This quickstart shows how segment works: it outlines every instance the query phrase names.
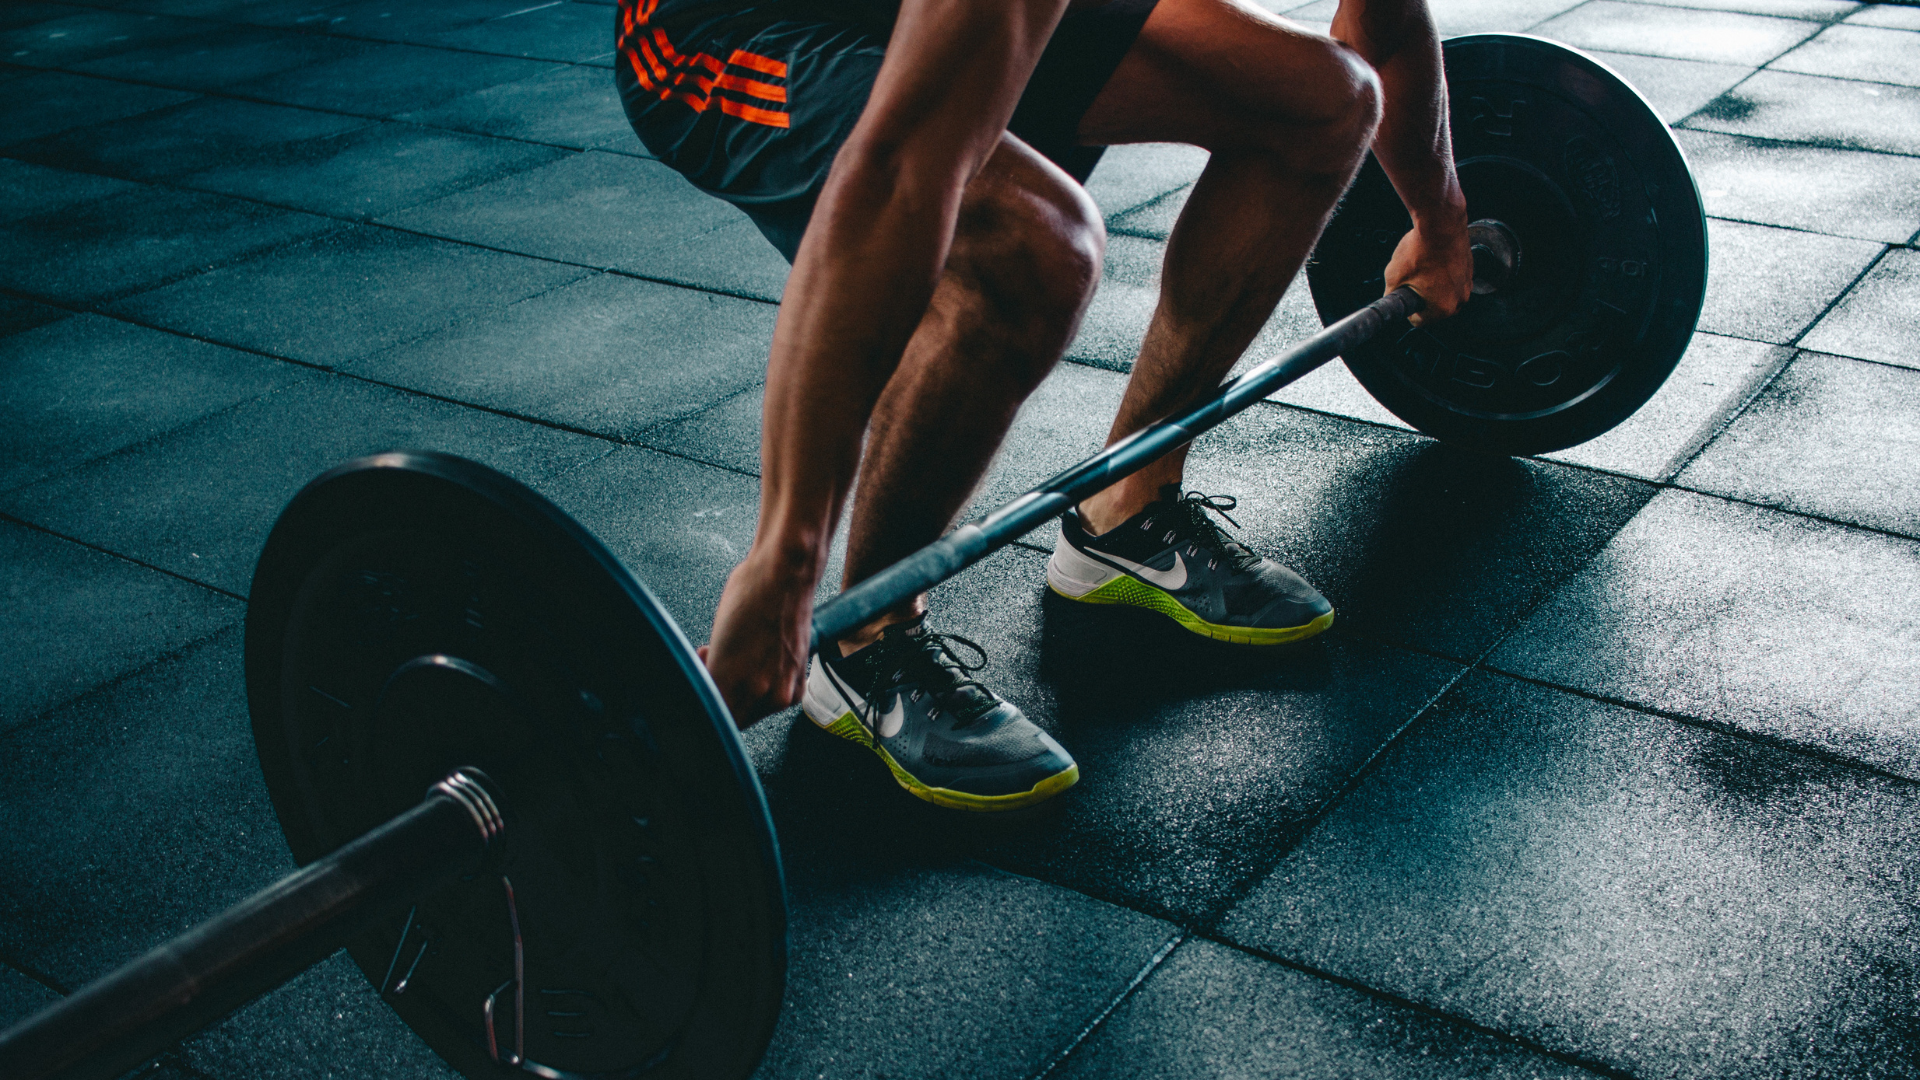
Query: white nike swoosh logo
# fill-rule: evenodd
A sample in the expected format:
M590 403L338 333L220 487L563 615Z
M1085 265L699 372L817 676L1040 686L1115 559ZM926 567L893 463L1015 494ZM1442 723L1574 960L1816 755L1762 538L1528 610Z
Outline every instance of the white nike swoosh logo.
M1176 551L1173 568L1166 570L1160 570L1114 555L1101 552L1099 557L1123 568L1169 592L1176 591L1186 584L1188 576L1186 565L1180 554Z
M878 733L881 738L890 738L898 734L904 725L904 695L896 692L893 706L880 716L878 724Z
M877 718L878 735L882 738L890 738L898 734L904 726L905 713L904 706L904 695L896 693L893 705ZM843 701L856 716L864 718L867 702L823 664L823 670Z

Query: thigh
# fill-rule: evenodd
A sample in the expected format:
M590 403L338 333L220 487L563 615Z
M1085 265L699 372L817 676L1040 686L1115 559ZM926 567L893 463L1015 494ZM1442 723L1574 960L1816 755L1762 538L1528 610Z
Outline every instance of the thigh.
M1080 140L1095 145L1164 141L1188 143L1215 150L1269 140L1288 129L1315 126L1343 113L1357 57L1332 39L1289 22L1245 0L1160 0L1127 54L1080 121Z

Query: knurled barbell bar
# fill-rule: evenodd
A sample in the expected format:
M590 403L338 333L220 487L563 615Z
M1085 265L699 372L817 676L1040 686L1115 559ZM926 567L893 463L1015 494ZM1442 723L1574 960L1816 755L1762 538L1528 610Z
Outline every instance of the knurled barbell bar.
M0 1074L19 1079L116 1076L344 946L386 1000L432 1049L469 1077L746 1077L758 1063L779 1014L787 954L784 895L775 831L731 718L685 637L653 597L597 540L541 496L490 469L444 454L388 454L352 461L308 484L276 521L255 570L246 617L246 682L256 746L271 799L300 871L0 1034ZM1705 232L1696 189L1666 128L1632 90L1592 59L1537 38L1482 34L1445 43L1456 157L1472 221L1476 297L1452 320L1407 330L1421 298L1404 288L1381 297L1382 267L1409 222L1377 165L1369 162L1328 228L1308 276L1327 328L1224 385L1212 399L1133 435L819 606L812 623L816 648L931 587L1339 354L1383 404L1424 432L1504 453L1556 450L1613 427L1653 394L1685 350L1705 287Z

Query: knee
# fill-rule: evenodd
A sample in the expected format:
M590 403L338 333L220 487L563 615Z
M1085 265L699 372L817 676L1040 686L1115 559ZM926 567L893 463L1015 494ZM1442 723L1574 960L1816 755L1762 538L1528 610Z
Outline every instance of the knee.
M1331 38L1316 38L1304 44L1295 42L1289 52L1292 62L1273 70L1285 85L1248 85L1241 93L1258 94L1265 100L1242 102L1243 114L1255 120L1245 130L1246 148L1279 154L1294 170L1347 175L1372 141L1380 121L1383 97L1379 75L1356 50Z
M1329 42L1328 50L1332 55L1329 61L1330 66L1337 65L1339 86L1330 127L1334 129L1336 139L1345 146L1364 148L1370 145L1380 122L1383 108L1383 93L1378 73L1358 52L1343 43Z
M1019 352L1041 358L1047 368L1070 341L1101 277L1106 234L1099 211L1082 187L1060 176L1059 183L1003 185L990 196L964 204L949 267L984 307L987 320L998 332L1019 337Z

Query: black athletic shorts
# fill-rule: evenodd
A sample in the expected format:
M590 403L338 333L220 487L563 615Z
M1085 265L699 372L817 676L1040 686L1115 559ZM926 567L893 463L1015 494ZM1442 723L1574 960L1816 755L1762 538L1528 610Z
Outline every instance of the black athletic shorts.
M896 7L880 0L623 0L617 10L616 80L629 119L647 149L702 189L742 208L789 261L793 260L828 169L864 108L879 68ZM1079 122L1133 43L1157 0L1111 0L1103 6L1064 16L1018 104L1008 129L1084 183L1103 149L1076 145Z

